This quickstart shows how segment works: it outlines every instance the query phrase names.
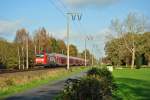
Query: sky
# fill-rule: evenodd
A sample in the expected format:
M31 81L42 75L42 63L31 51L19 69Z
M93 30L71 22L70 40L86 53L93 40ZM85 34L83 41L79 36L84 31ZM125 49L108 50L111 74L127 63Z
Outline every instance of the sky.
M150 18L150 5L149 7L150 1L148 0L0 0L0 37L2 37L8 40L9 41L13 41L15 36L16 31L21 28L26 28L31 36L33 36L35 31L41 27L45 27L48 32L53 36L57 38L62 39L66 42L66 36L67 22L66 13L71 12L77 13L81 14L82 17L80 21L76 19L77 20L70 20L70 42L71 44L75 44L79 50L80 51L84 50L85 48L84 43L85 45L85 40L86 36L91 38L87 41L87 48L92 52L93 52L96 57L100 57L105 55L104 50L104 48L106 40L106 36L111 35L109 34L113 35L114 34L110 32L109 28L112 19L117 18L121 19L122 20L131 12L136 12L144 15L148 18Z

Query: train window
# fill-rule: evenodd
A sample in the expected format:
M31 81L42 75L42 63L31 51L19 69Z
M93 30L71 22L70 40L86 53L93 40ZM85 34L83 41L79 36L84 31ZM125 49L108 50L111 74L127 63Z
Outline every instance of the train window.
M36 55L37 58L43 58L45 56L43 55Z
M53 57L49 57L50 62L51 61L55 61L55 58Z

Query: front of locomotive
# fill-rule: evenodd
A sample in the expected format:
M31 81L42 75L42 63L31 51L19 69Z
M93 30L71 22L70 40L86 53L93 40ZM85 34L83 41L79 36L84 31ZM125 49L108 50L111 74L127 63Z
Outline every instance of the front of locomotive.
M36 54L35 61L35 65L38 66L45 66L47 63L47 55L45 53L41 54L43 53L40 54Z

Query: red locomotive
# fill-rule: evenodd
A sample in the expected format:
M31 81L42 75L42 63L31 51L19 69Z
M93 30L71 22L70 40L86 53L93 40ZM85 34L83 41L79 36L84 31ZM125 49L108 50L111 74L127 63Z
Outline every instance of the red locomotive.
M41 65L46 67L61 66L66 66L67 64L67 56L62 54L52 53L51 54L45 53L40 53L42 54L37 54L35 60L35 65ZM85 65L85 60L81 58L75 57L69 57L69 61L71 66L80 66ZM88 64L88 61L87 62Z

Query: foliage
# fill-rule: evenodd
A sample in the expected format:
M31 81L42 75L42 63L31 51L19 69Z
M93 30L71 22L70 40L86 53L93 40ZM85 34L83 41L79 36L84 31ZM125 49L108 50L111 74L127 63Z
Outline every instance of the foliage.
M123 36L124 37L113 38L113 39L108 41L105 46L105 50L107 57L112 61L110 62L114 65L130 65L131 63L132 55L131 53L123 44L124 39L126 39L127 42L132 40L131 39L133 34L131 35L130 33ZM134 39L136 40L134 40L136 48L135 57L136 57L135 62L136 60L135 64L138 66L139 63L144 64L145 64L146 61L150 62L149 61L149 55L150 57L149 48L150 50L149 41L150 33L148 32L147 32L143 34L134 34ZM136 61L140 61L138 57L142 56L142 55L146 56L144 57L145 61L139 62ZM130 43L127 44L130 46Z
M78 55L78 51L76 46L72 44L70 45L69 46L69 52L70 56L77 56Z
M102 68L93 67L93 68L88 71L87 74L89 77L93 77L106 80L106 81L109 85L107 86L110 86L111 90L115 89L116 87L114 83L114 80L112 74L106 67Z
M113 77L111 73L108 69L104 68L100 68L94 67L90 69L87 73L88 76L97 77L101 78L105 78L111 81L113 80Z
M60 96L61 100L111 100L111 91L109 87L108 88L108 84L107 81L103 79L99 79L90 77L85 77L78 81L79 80L74 80L69 82L63 92L62 96L61 98Z
M146 58L148 62L148 65L150 65L150 32L146 32L142 35L141 42L143 42L139 45L141 45L141 51L144 55Z
M92 63L92 56L95 64L96 63L96 59L92 53L87 49L85 50L83 50L80 54L79 52L79 57L83 58L84 60L85 58L85 53L86 51L86 56L87 62L88 60L91 65Z
M121 21L118 19L112 20L111 25L112 30L119 35L118 39L119 38L121 37L123 41L122 47L123 45L126 49L131 55L131 68L133 68L135 64L136 54L137 50L137 46L136 42L137 40L135 36L137 36L136 34L144 33L146 28L146 21L144 16L142 15L140 15L136 13L129 13L127 17L122 21Z
M58 100L111 100L112 98L112 82L111 82L113 79L111 73L106 69L93 68L88 71L87 76L84 77L79 79L69 79L66 83L66 85L63 91L59 97L58 96Z
M33 67L34 65L35 54L40 52L45 51L48 53L54 53L67 54L67 48L65 43L63 40L57 39L51 35L50 34L44 27L42 27L35 31L33 37L29 35L28 31L24 28L19 29L16 31L16 35L15 38L13 42L9 42L4 39L0 37L0 68L4 67L11 68L17 68L24 69L26 65L26 60L27 55L26 57L27 50L27 42L28 44L28 51L29 67ZM71 56L75 56L77 57L79 55L78 50L76 46L71 44L70 47L70 54ZM88 54L91 52L88 52L87 55L88 57Z
M58 45L59 47L58 46L59 50L58 48L58 53L65 54L66 56L67 52L67 48L65 42L62 40L57 40Z
M3 66L7 67L8 69L8 67L13 68L17 66L17 58L16 57L17 53L17 49L15 47L17 46L15 44L7 42L6 40L0 40L0 62L1 66L0 67Z

